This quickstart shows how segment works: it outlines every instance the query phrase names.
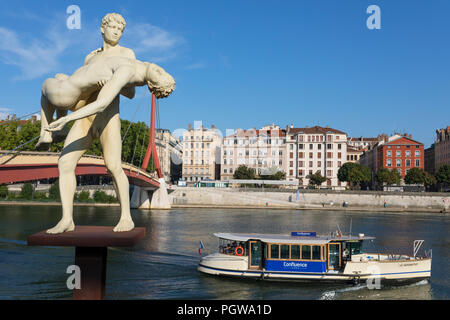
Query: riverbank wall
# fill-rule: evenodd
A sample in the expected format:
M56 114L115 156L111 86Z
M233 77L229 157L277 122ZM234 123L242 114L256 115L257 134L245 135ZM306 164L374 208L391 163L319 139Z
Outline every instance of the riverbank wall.
M300 190L297 194L297 190L275 190L220 188L178 188L168 194L173 208L182 207L264 208L309 209L343 210L350 211L375 211L398 212L450 212L450 194L446 193L403 193L363 191Z

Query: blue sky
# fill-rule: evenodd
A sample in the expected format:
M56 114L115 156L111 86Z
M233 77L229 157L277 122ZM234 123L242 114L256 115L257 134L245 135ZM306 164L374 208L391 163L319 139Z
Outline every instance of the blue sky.
M207 126L213 124L225 133L226 129L251 128L273 123L283 126L293 124L297 127L318 125L329 126L345 131L351 136L375 136L381 133L407 132L427 146L434 141L436 129L450 125L450 0L415 1L344 0L288 1L220 0L174 1L26 1L0 2L0 116L12 112L19 116L39 110L40 90L43 81L57 73L71 73L81 66L86 55L101 45L100 20L108 12L119 12L126 18L127 26L121 44L135 50L138 59L157 63L173 75L178 86L172 96L159 102L161 126L173 131L200 120ZM122 99L121 114L123 119L132 120L138 106L142 104L134 120L149 120L149 96L147 89L139 89L135 100ZM66 8L74 3L81 8L82 30L67 30L66 25ZM368 6L373 4L381 7L381 30L369 30L366 25Z

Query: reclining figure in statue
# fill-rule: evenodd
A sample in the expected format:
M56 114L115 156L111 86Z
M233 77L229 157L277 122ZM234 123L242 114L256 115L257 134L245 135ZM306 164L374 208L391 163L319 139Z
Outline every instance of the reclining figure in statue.
M57 133L62 131L68 122L92 116L105 110L122 90L126 87L147 85L154 95L158 98L164 98L169 96L175 88L175 80L164 69L154 64L122 57L109 57L79 68L72 76L60 74L46 80L42 86L41 109L41 136L36 146L37 150L46 150L53 141L51 132ZM55 110L70 110L74 112L51 123ZM100 89L96 100L90 104L86 103L87 98Z

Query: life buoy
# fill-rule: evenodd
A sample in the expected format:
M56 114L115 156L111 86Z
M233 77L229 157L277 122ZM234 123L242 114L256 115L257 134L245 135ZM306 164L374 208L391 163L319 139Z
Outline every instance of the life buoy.
M244 252L244 248L242 246L238 246L235 250L235 254L238 256L243 256Z

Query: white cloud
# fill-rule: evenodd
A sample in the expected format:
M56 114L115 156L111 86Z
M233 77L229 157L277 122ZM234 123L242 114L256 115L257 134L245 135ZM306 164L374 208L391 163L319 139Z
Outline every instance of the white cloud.
M123 38L124 45L134 50L139 60L139 56L144 56L152 61L159 62L169 60L177 56L176 48L185 43L185 39L159 27L146 23L128 23Z
M43 39L25 39L21 37L14 31L6 28L0 27L0 58L3 63L16 66L20 69L21 74L14 79L27 80L36 78L55 70L55 68L58 64L58 57L69 47L69 42L67 38L61 37L59 33L54 30L49 31Z
M194 63L185 67L186 70L190 70L201 69L205 68L207 66L202 62L197 62L199 63Z
M3 120L7 118L11 113L12 109L6 108L0 108L0 120Z

